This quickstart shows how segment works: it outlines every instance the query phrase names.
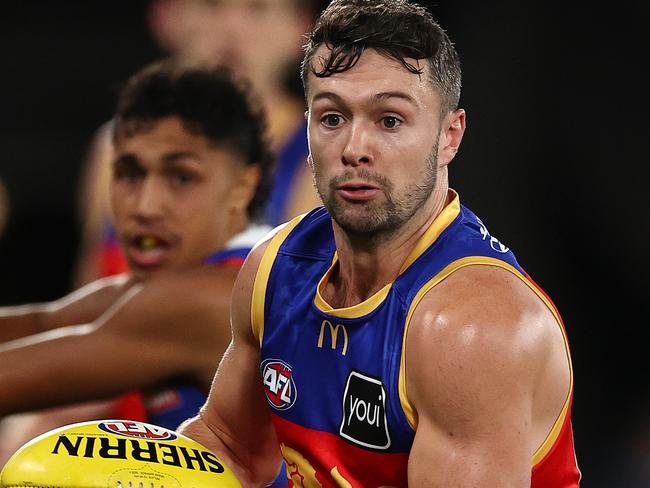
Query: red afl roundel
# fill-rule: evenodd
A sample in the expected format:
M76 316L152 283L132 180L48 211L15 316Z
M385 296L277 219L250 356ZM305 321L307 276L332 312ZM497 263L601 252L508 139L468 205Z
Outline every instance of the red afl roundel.
M291 366L281 360L273 359L267 359L261 363L261 370L266 396L269 403L272 407L278 410L285 410L291 407L295 402L297 397L297 393L293 376L293 372Z
M111 420L99 423L98 427L105 432L115 434L144 439L163 441L173 440L177 438L177 434L162 427L157 426L140 422L123 420Z

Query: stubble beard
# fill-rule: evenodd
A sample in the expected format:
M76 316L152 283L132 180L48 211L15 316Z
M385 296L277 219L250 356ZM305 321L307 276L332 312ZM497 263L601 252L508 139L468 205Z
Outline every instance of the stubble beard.
M338 225L352 241L373 247L392 238L418 211L422 209L434 190L437 180L437 143L427 160L424 171L419 176L420 181L415 181L409 184L396 195L393 183L383 176L364 168L357 170L350 169L329 181L326 192L316 185L325 207ZM336 195L336 189L343 183L354 178L363 180L378 187L386 198L380 202L374 201L354 203L343 200Z

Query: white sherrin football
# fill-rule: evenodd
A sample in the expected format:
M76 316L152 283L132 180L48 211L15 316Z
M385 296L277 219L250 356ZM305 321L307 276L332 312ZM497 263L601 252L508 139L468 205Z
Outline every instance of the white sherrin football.
M200 444L180 434L155 425L125 420L104 420L72 424L48 432L31 440L19 449L9 460L0 474L0 488L32 487L63 488L220 488L241 487L231 470L216 456Z

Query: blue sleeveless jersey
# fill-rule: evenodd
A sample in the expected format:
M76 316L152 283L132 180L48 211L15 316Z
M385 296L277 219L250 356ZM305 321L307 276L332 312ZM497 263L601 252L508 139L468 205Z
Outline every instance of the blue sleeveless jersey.
M517 262L512 252L491 235L478 217L461 204L453 191L453 199L435 220L409 256L396 279L367 300L352 307L334 310L321 297L320 290L337 263L331 218L322 207L288 223L271 241L260 264L253 291L251 318L254 332L261 343L261 375L289 478L297 486L354 487L407 486L407 462L418 419L406 396L403 346L410 318L421 297L455 270L468 265L485 264L506 268L528 283L528 278ZM555 439L551 438L536 454L541 460L551 448Z

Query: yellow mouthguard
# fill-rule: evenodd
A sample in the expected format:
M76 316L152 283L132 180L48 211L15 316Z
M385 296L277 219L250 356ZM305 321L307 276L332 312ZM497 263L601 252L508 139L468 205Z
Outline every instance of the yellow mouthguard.
M156 241L154 238L150 237L146 237L141 240L141 247L144 249L150 249L154 247L155 247Z

